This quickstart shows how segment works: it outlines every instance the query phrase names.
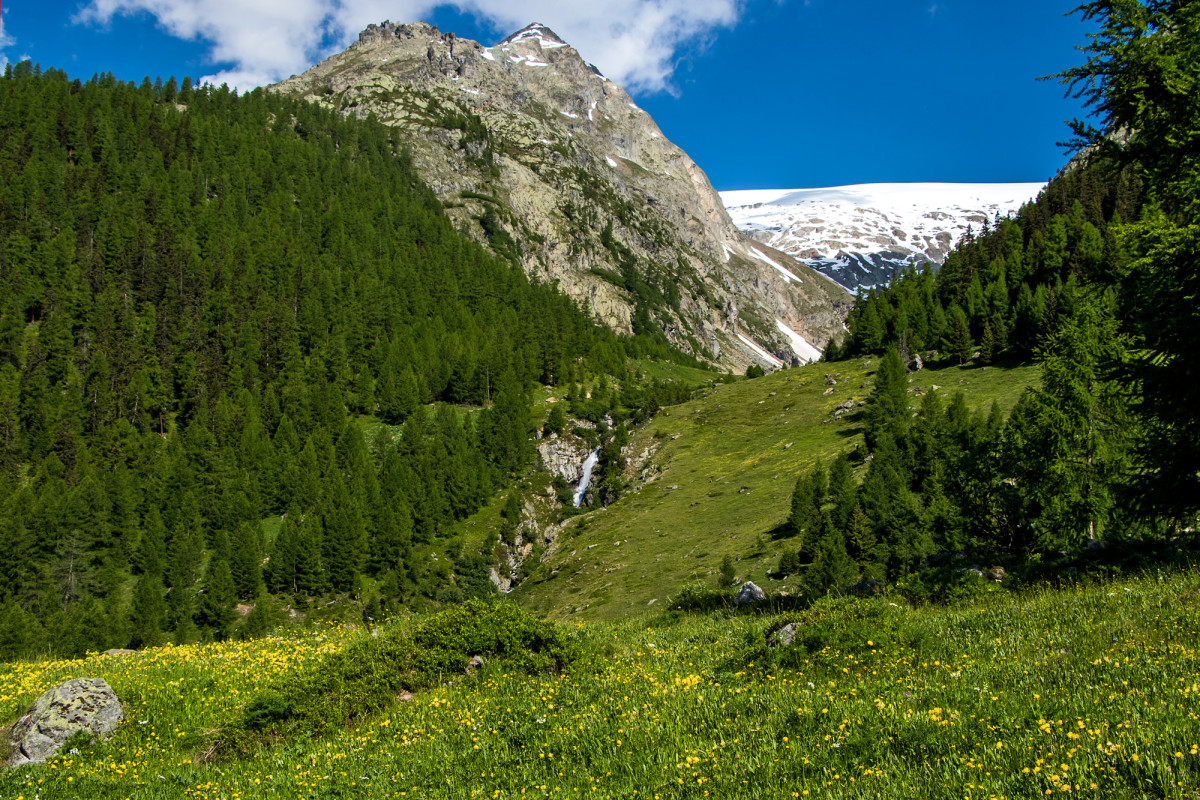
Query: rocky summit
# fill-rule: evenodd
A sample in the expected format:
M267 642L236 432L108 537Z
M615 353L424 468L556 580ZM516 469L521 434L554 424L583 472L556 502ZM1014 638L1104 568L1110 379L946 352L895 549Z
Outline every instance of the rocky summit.
M617 86L546 26L534 23L490 48L423 23L369 26L349 48L271 89L311 99L351 115L371 115L400 130L419 172L460 226L502 256L518 261L533 278L555 282L613 330L624 333L662 333L679 349L737 370L753 362L770 366L814 360L830 337L840 330L851 299L841 287L787 255L738 231L702 170Z

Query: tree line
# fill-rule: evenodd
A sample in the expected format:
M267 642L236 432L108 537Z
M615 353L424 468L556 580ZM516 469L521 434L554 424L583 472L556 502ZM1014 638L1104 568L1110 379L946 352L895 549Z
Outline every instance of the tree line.
M1081 65L1058 76L1071 92L1088 102L1099 124L1073 122L1075 160L1034 202L961 243L939 271L909 269L885 288L861 297L849 319L849 335L827 358L883 354L865 418L866 446L861 468L844 455L799 477L787 531L801 540L782 568L811 561L809 582L816 591L841 588L859 577L893 580L928 563L928 556L955 551L1029 561L1118 542L1184 554L1194 543L1200 509L1200 307L1195 303L1200 277L1200 109L1194 101L1200 79L1200 5L1170 0L1095 0L1077 10L1098 26ZM967 365L1033 357L1041 363L1041 385L1025 392L1006 421L998 407L987 416L971 417L960 394L946 400L931 391L913 412L906 396L907 373L919 354Z
M0 657L229 636L240 604L267 606L266 591L281 599L358 591L366 576L391 603L435 597L452 579L446 565L413 553L485 503L532 463L530 389L604 374L624 378L629 357L663 350L660 343L621 338L593 324L587 309L464 237L450 225L436 196L422 184L392 129L260 90L245 94L173 80L135 85L101 74L85 82L26 63L6 66L0 85L0 544Z

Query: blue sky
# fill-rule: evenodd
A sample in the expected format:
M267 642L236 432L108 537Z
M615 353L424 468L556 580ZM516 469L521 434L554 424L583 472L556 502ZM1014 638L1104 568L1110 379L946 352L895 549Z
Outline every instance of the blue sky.
M83 79L106 70L125 80L184 74L248 88L295 73L347 44L367 22L425 20L488 45L532 20L549 25L610 76L624 84L671 138L699 163L718 189L799 188L871 182L922 181L1018 182L1047 180L1066 160L1056 141L1067 137L1064 121L1081 113L1057 83L1035 80L1078 62L1087 29L1076 16L1064 16L1076 3L1042 0L984 3L979 0L596 0L462 0L456 5L437 5L429 0L6 0L0 13L0 63L28 57Z

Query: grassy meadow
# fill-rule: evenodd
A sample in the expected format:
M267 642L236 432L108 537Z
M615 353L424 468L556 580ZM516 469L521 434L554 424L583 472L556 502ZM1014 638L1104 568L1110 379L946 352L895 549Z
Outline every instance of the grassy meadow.
M819 460L828 460L863 441L859 408L835 418L831 413L847 400L856 403L869 398L878 358L782 370L761 378L716 386L694 401L665 409L633 438L627 452L635 459L647 450L651 482L605 509L595 509L569 522L545 561L515 592L521 603L539 613L562 619L616 619L650 610L691 582L712 584L724 555L736 559L738 578L752 580L770 591L793 590L792 582L770 580L766 574L775 567L784 543L772 541L772 533L787 517L796 477ZM954 367L921 370L909 376L912 402L936 386L946 400L960 389L972 409L986 414L994 400L1008 413L1024 389L1038 380L1037 367ZM826 375L833 375L836 385L828 385Z
M1188 572L1129 581L1012 592L989 585L958 607L913 607L889 596L831 600L794 614L693 615L667 612L636 619L568 626L567 633L587 655L563 674L517 675L490 664L471 676L449 671L441 685L320 736L298 736L267 742L244 757L204 761L217 728L230 723L254 694L282 676L313 669L319 659L363 634L332 627L253 642L152 649L134 655L0 666L0 721L13 721L40 692L69 677L104 677L127 702L128 717L113 738L39 766L0 771L0 798L107 798L392 797L437 798L597 797L720 798L1028 798L1049 796L1195 798L1200 787L1200 653L1200 574ZM769 633L791 620L800 624L791 648L767 647Z

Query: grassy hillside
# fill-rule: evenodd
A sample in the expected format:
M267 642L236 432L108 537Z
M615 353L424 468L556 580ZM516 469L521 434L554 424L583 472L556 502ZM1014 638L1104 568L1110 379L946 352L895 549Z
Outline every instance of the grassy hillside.
M826 601L796 616L658 614L650 618L572 627L572 635L593 657L565 675L515 677L488 665L473 677L448 673L443 685L322 736L284 739L240 759L200 763L216 729L236 718L250 697L281 675L310 671L319 658L361 635L334 629L254 642L150 649L130 656L0 665L0 724L14 720L40 692L69 677L103 676L127 703L128 718L112 739L44 766L0 771L0 798L416 797L423 798L609 797L836 798L1011 798L1071 794L1093 797L1195 798L1200 782L1200 720L1194 706L1200 687L1200 575L1191 572L1133 581L1013 593L992 587L956 608L911 607L895 597ZM792 620L801 623L795 646L767 648L769 632Z
M522 605L557 618L612 619L648 610L691 582L700 581L712 586L723 556L735 558L738 577L752 580L773 591L794 589L788 581L769 581L766 572L777 564L781 544L772 540L772 531L786 519L794 483L800 472L862 442L862 424L856 409L837 418L832 415L839 405L869 398L878 358L869 358L834 364L814 364L715 388L698 400L665 410L631 442L628 452L635 460L649 450L644 466L634 468L634 473L649 468L651 482L606 509L596 509L569 523L543 565L515 593ZM910 376L912 401L933 388L947 396L962 389L970 406L986 413L994 399L1007 413L1025 387L1038 380L1033 366L1010 368L955 367L917 372Z

